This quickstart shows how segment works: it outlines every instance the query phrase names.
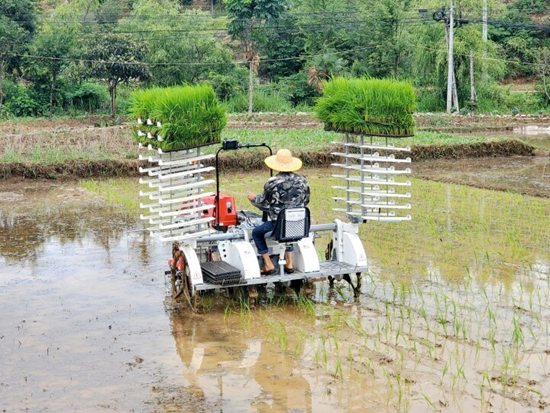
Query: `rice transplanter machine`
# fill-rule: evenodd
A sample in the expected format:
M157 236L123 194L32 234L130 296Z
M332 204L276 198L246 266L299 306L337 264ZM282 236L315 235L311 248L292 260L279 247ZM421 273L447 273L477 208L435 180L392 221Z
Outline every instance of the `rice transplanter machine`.
M410 148L393 145L391 137L377 137L360 134L342 133L343 140L335 143L335 155L342 160L332 166L341 171L332 175L343 183L334 187L342 193L333 199L342 206L334 209L343 217L330 223L312 225L308 208L295 208L283 211L276 228L268 239L268 245L274 262L278 269L274 275L264 276L260 273L259 257L251 237L251 230L262 222L262 217L254 212L238 211L233 196L220 193L219 164L219 152L254 147L270 148L264 144L240 144L234 140L223 141L216 154L204 152L204 146L168 152L140 142L139 159L147 162L147 166L140 168L142 219L151 235L166 243L173 243L167 282L172 297L197 307L202 291L239 287L246 289L251 300L258 298L258 287L274 288L276 284L312 292L313 282L327 280L347 280L358 295L361 287L361 274L367 270L367 256L359 235L359 225L368 221L393 222L409 220L410 200ZM333 234L323 259L319 258L315 245L316 234L323 232ZM294 273L284 272L285 249L290 245L294 246Z

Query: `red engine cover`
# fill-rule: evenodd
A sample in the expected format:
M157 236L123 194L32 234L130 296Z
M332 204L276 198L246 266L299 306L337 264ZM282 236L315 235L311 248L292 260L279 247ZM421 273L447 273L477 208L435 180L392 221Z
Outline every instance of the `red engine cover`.
M219 196L219 214L218 212L219 225L226 227L230 226L234 226L238 224L237 217L237 213L235 201L234 197L230 195L220 193ZM216 208L211 209L204 210L202 217L216 217ZM215 196L202 197L201 200L202 202L210 205L215 204Z

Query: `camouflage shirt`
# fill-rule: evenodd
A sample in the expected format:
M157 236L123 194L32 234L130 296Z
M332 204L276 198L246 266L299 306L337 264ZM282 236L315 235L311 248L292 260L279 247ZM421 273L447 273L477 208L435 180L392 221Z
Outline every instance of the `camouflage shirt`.
M269 216L272 221L276 220L280 211L285 208L300 207L306 206L309 202L310 196L310 190L306 180L303 176L290 172L279 172L278 174L267 181L264 186L264 190L262 194L258 194L252 204L258 208L269 213Z

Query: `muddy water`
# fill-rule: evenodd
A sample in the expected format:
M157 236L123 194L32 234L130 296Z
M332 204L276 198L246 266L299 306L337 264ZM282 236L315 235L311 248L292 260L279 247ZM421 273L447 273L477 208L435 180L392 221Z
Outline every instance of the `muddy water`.
M157 363L164 365L174 346L164 312L158 301L162 299L162 284L158 279L158 263L148 257L157 251L146 239L128 232L132 225L127 219L76 187L44 187L38 184L2 188L0 195L0 358L2 366L0 377L0 406L6 411L129 411L140 406L149 396L151 384L155 379Z
M263 317L248 317L245 324L239 310L224 315L223 307L214 309L207 315L195 315L164 307L165 287L163 278L165 249L138 232L134 221L76 186L46 186L36 183L3 187L0 191L0 408L6 412L122 411L237 412L268 411L277 412L346 411L349 401L361 407L358 411L370 411L379 402L368 402L383 387L374 380L361 394L333 385L334 377L310 363L303 363L301 351L287 352L266 337ZM277 318L292 324L297 317L293 311L281 312L277 306ZM311 319L306 328L313 328L316 319Z
M515 231L501 233L504 210L498 210L499 201L488 199L486 194L463 194L461 187L448 191L437 184L417 182L416 218L407 226L378 229L375 225L363 228L373 271L365 280L360 300L354 301L345 282L330 291L325 284L317 284L316 305L309 302L290 303L285 300L251 311L218 295L202 297L207 314L193 314L166 303L163 274L166 249L141 234L134 220L76 186L14 185L0 188L0 407L7 412L77 411L162 412L304 412L547 411L550 404L550 306L549 201L537 200L519 210L537 221L517 227L523 239L515 243ZM441 230L439 223L428 220L443 205L454 208L451 221L443 223L449 234ZM463 227L462 210L483 218L480 227ZM321 172L310 177L311 185L327 182ZM398 272L410 277L404 284L393 276ZM514 196L502 200L514 212ZM313 199L312 207L327 202ZM501 238L509 241L505 246L498 245ZM467 239L462 233L479 235Z
M550 197L550 157L537 156L532 157L486 158L454 160L438 160L414 163L414 173L418 177L473 186L483 188L517 192L537 196Z

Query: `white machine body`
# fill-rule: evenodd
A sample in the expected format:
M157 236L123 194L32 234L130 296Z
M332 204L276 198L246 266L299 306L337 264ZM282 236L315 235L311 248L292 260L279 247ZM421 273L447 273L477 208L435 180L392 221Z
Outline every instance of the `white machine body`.
M294 244L294 265L297 270L304 273L309 273L316 272L320 271L320 265L318 256L314 245L311 238L309 237L301 240Z
M239 270L246 280L260 278L260 269L255 250L249 242L245 241L224 241L218 243L218 247L222 260L230 264Z
M180 249L185 256L188 268L187 269L189 278L192 286L204 283L200 262L194 248L190 245L186 244L187 245L181 245Z
M362 243L358 235L359 229L357 224L345 223L337 219L335 222L337 226L334 239L334 247L337 261L343 262L347 264L358 266L367 266L367 256Z

